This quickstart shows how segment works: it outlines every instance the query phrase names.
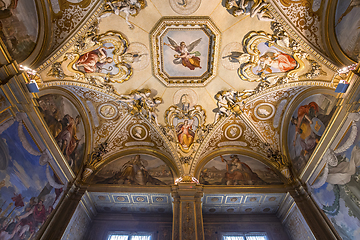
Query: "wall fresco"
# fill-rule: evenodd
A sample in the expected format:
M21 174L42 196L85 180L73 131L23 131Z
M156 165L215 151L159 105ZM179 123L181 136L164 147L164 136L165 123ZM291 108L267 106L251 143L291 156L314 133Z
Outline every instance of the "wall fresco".
M343 1L338 1L336 9L335 18L335 30L337 39L341 47L347 56L351 57L355 62L359 56L360 52L360 17L359 19L360 11L360 2L356 0L341 0Z
M340 131L341 141L333 143L329 155L335 157L326 164L324 169L317 180L312 186L312 194L317 203L329 219L343 240L360 239L360 188L359 184L360 178L360 121L355 121L351 123L351 127L347 124L343 125L343 129L348 131ZM325 154L325 159L327 158Z
M0 134L0 222L1 226L0 235L0 239L35 239L37 232L47 219L57 204L61 197L60 197L63 190L62 185L47 163L41 161L40 155L36 156L29 153L23 146L25 140L34 150L38 148L24 127L17 122L15 122ZM20 135L21 130L25 135ZM26 137L23 140L21 136Z
M65 157L69 165L76 175L77 174L81 166L83 160L85 148L85 135L84 124L78 111L70 101L63 96L53 94L55 95L45 95L39 98L39 108L50 131Z
M12 0L7 1L0 1L0 36L7 48L13 58L20 62L24 61L31 53L33 51L36 44L38 33L38 16L36 8L35 1L30 0L24 1Z
M331 118L332 115L335 110L334 103L335 105L335 97L328 95L320 94L316 94L307 98L297 107L292 116L292 118L289 124L288 135L288 146L290 158L292 160L295 171L300 174L314 150Z
M279 178L274 171L261 162L246 156L234 155L223 155L215 158L209 161L203 168L200 174L199 180L201 184L210 185L254 185L277 184L283 184Z
M107 165L98 172L93 179L93 183L104 184L136 185L166 185L174 183L172 173L168 166L161 160L155 157L147 155L134 155L136 154L122 157L114 161Z

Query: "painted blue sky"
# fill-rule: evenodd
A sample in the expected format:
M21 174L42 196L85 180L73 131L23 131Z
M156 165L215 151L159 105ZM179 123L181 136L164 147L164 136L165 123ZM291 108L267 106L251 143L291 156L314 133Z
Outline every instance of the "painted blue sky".
M48 183L45 171L47 166L40 166L39 161L39 156L30 155L23 147L18 134L18 122L16 122L0 135L1 140L7 145L9 152L11 158L6 169L4 170L0 170L0 181L5 181L5 185L0 190L0 206L4 210L12 201L12 196L13 198L15 193L16 195L21 194L25 205L29 201L31 197L37 197L47 183ZM28 141L33 148L38 151L38 149L25 128L23 126L24 133ZM22 212L22 209L18 209L19 212Z

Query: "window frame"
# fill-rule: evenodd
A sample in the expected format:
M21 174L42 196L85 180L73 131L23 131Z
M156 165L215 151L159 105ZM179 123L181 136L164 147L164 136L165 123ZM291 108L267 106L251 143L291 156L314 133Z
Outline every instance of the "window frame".
M150 240L153 240L154 235L153 232L139 231L109 231L106 236L105 240L109 240L111 235L125 235L129 236L129 237L138 235L142 236L143 235L150 236ZM128 240L131 240L131 238L128 238Z
M254 236L265 236L266 240L270 240L266 232L254 232L250 231L252 232L221 232L221 240L224 240L226 236L233 236L235 237L240 236L238 237L242 236L247 240L246 236L247 237Z

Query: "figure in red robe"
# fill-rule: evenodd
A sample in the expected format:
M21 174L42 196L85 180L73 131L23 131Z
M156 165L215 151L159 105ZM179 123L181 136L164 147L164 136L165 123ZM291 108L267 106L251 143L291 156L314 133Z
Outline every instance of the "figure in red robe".
M102 70L104 65L108 63L112 63L113 59L111 57L107 57L107 54L105 49L109 49L113 47L100 47L100 48L93 50L82 55L79 58L76 62L75 65L79 71L86 73L100 73Z
M279 51L275 52L267 52L264 54L259 58L259 62L260 70L258 70L258 73L261 73L265 71L272 74L273 70L271 68L279 69L280 72L287 72L296 68L297 64L296 60L291 56L285 53L283 53Z

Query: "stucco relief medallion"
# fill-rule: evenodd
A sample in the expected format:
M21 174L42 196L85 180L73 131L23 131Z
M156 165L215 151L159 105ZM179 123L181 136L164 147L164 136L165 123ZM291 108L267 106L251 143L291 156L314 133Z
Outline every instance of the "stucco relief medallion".
M254 112L255 117L259 119L260 120L267 120L273 117L275 113L275 108L272 104L266 103L262 103L260 104L259 104L255 107Z
M117 116L118 112L118 111L117 107L110 103L103 103L105 104L101 104L98 108L98 112L101 117L108 120L113 119Z
M148 132L146 128L144 126L137 124L133 126L132 126L130 130L130 134L133 139L140 141L144 140L148 136Z
M169 0L170 5L173 10L174 11L179 14L184 15L188 15L194 13L199 7L201 3L201 0Z
M130 44L125 54L124 54L120 57L124 60L123 61L130 64L134 70L142 70L146 68L149 65L150 61L150 57L148 49L144 44L137 42L135 42Z
M241 63L241 62L248 61L249 59L249 55L242 55L242 50L243 48L241 44L237 42L233 42L228 44L224 47L224 48L221 55L221 60L222 66L228 70L234 70L238 69ZM240 57L245 59L241 61L240 62Z
M227 127L226 126L225 133L225 137L229 140L235 140L239 138L242 134L242 129L239 125L235 124L232 124Z
M174 104L182 110L185 111L187 111L191 109L197 104L198 98L198 97L195 91L191 89L181 89L176 92L175 93L173 99Z

